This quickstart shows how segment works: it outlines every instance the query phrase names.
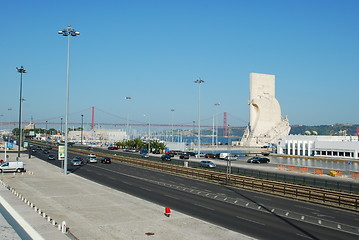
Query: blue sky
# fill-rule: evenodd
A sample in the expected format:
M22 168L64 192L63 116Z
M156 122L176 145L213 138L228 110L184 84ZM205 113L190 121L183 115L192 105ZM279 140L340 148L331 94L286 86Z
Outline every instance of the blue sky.
M15 68L23 65L28 72L24 75L23 86L23 120L58 122L65 114L65 98L67 39L56 32L71 24L75 30L82 32L80 36L71 39L70 106L69 122L80 122L83 113L85 122L91 122L91 106L96 107L96 122L125 123L128 113L132 122L147 122L146 114L151 114L151 122L169 124L172 117L171 109L175 109L173 116L176 124L197 122L198 96L198 86L193 82L200 77L206 82L201 85L201 123L211 125L213 113L218 112L221 124L224 112L229 112L228 122L234 126L245 126L249 119L249 73L254 72L276 75L276 97L281 104L282 114L288 117L290 124L316 125L342 123L358 124L358 101L357 90L359 86L357 71L359 67L359 1L355 0L263 0L157 0L45 1L22 1L1 1L0 21L2 26L0 65L1 93L0 121L17 121L19 105L19 89L20 77ZM215 109L214 102L222 104ZM130 101L124 100L128 96L132 97Z

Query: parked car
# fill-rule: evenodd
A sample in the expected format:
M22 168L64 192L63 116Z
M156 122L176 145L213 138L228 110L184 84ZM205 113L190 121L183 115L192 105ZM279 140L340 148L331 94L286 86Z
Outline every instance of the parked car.
M211 153L207 153L203 156L206 158L214 158L215 154Z
M165 153L167 154L165 155L169 155L170 157L174 157L174 155L175 155L173 151L169 151Z
M266 163L270 162L270 159L266 158L258 157L253 157L249 159L248 158L247 163Z
M153 150L152 153L155 154L160 154L160 150L156 149L157 150Z
M79 166L83 164L84 163L82 158L78 156L75 156L71 161L71 165L75 166Z
M179 155L183 153L183 151L177 150L176 150L171 151L175 154L173 155Z
M184 153L180 155L179 158L182 159L189 159L189 157L190 155L186 153Z
M100 162L106 164L111 164L111 159L108 157L104 157L100 159Z
M165 154L161 156L161 160L164 161L171 161L171 157L169 155Z
M190 156L196 156L196 153L194 152L186 152L186 154L188 154Z
M107 148L109 149L107 150L117 150L119 148L115 146L111 146Z
M216 166L216 164L211 161L201 161L199 164L200 167L209 168L215 168Z
M48 160L56 160L56 159L55 155L51 154L48 155Z

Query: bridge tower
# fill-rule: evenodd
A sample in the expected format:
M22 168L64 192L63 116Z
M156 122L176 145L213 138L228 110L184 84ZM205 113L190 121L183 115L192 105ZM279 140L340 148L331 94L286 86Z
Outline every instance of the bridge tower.
M228 129L227 116L227 112L224 112L223 126L224 132L223 130L223 135L224 137L228 137Z

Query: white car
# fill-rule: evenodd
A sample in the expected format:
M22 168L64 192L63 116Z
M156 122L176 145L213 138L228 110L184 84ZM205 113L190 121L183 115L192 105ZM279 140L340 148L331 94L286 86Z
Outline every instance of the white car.
M95 154L90 154L89 156L88 154L87 161L89 163L97 163L97 159Z

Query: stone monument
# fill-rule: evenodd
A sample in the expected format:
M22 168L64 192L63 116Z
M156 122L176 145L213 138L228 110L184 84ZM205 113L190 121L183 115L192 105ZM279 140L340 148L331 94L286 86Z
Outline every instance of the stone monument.
M276 143L280 139L288 135L290 130L288 119L282 117L280 105L275 96L275 75L254 73L250 73L250 99L248 102L250 110L250 121L245 131L241 140L241 146L265 146L272 143Z

